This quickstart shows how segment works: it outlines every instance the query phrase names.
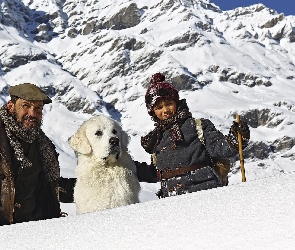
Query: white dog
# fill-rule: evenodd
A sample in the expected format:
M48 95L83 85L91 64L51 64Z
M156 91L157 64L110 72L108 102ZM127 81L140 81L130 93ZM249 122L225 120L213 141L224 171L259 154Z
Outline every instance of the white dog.
M77 213L84 213L107 209L131 204L139 202L139 197L140 185L136 176L136 167L127 150L127 146L129 139L127 133L123 131L120 125L115 121L105 116L100 115L92 118L82 124L76 133L69 139L69 143L72 149L76 151L78 159L78 163L76 169L76 175L77 179L74 191L74 199L77 209Z

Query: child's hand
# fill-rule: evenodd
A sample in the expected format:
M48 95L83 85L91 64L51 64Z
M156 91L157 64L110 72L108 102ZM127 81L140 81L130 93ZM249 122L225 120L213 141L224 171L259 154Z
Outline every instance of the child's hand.
M249 127L246 122L242 121L240 121L240 123L233 121L233 124L230 129L230 131L236 138L238 135L238 133L240 133L242 137L243 140L249 140L250 138L250 132Z
M226 137L228 142L230 146L238 150L238 133L240 133L242 138L242 146L243 150L246 146L247 147L249 139L250 139L250 131L248 126L246 122L240 121L240 123L233 121L233 124L230 129L228 136Z

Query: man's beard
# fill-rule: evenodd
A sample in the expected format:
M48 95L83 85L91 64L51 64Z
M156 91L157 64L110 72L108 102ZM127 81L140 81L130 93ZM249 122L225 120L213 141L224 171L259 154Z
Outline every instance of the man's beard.
M38 129L42 126L43 120L43 118L40 120L35 117L29 116L18 117L17 113L14 111L12 114L12 115L16 121L24 127L24 128L32 130L37 129ZM35 121L36 121L35 125L29 128L23 126L24 121L28 120L31 119Z

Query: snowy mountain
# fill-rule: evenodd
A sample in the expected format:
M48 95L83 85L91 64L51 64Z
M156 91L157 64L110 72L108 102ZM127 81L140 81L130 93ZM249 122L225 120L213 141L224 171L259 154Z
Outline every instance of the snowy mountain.
M0 9L0 105L4 104L8 99L7 89L11 86L28 81L39 86L55 101L46 107L43 125L44 130L54 142L60 154L61 174L66 177L73 177L76 163L76 158L67 141L82 122L96 114L102 113L110 116L119 121L131 137L130 152L135 160L150 162L150 156L140 147L140 137L152 129L153 124L145 109L144 96L151 75L161 71L180 91L180 98L186 98L194 117L202 117L211 119L218 129L226 135L237 112L251 127L251 143L244 153L247 181L274 175L283 172L294 172L295 146L295 16L285 16L261 4L254 5L229 11L223 11L212 2L204 0L144 0L140 1L118 0L94 1L90 0L1 0ZM241 183L239 159L235 157L230 175L230 184ZM156 199L154 193L156 186L143 185L142 201Z

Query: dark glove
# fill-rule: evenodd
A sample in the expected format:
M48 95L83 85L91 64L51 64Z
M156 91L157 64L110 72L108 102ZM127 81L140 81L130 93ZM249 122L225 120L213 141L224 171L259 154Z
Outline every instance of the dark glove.
M240 123L233 121L233 124L230 129L229 134L227 137L227 140L230 145L231 146L236 149L238 150L238 133L240 133L242 138L242 146L243 150L246 146L247 147L249 139L250 139L250 131L248 126L246 122L240 121Z
M71 203L75 201L73 201L74 187L76 182L76 178L66 178L60 177L58 181L59 189L58 187L59 193L59 198L60 202L67 203Z
M238 137L238 133L240 133L242 137L243 140L249 140L250 138L250 131L248 126L246 122L240 121L240 123L239 123L235 121L233 121L233 125L231 126L230 130L235 137Z
M137 172L137 177L139 181L139 182L143 182L154 183L158 182L157 170L156 170L155 166L151 165L149 165L145 162L141 162L135 161L134 162L136 166Z

